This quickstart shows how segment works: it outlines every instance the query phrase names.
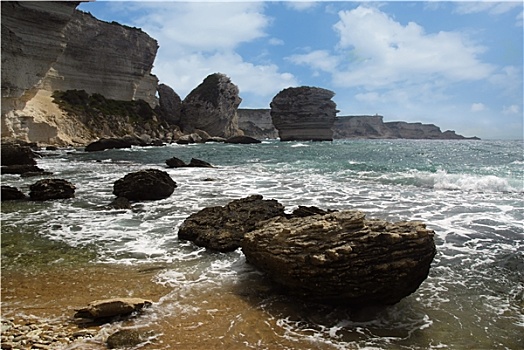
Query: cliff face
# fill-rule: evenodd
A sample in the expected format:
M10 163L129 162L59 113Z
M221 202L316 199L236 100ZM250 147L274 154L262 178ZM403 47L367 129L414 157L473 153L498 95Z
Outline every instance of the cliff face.
M383 116L376 115L374 116L367 116L351 116L339 117L335 123L334 128L334 137L340 139L354 138L373 139L468 139L450 130L442 132L440 128L433 124L412 123L404 122L383 122ZM469 139L477 139L479 138L473 137Z
M78 2L47 2L2 2L1 22L2 26L2 137L17 138L32 142L55 143L84 143L90 136L89 130L73 117L69 117L53 103L51 95L54 90L84 90L90 93L98 93L115 100L134 100L143 99L153 107L157 105L156 94L157 78L150 73L158 47L157 42L139 29L126 27L115 23L102 22L88 14L75 10Z
M270 109L238 109L239 128L243 131L245 135L260 139L274 139L278 138L278 133L271 120Z
M316 141L330 141L334 138L332 128L336 118L336 104L330 99L335 95L332 91L316 87L301 86L301 87L284 89L275 96L270 104L272 121L278 132L281 141L309 140Z

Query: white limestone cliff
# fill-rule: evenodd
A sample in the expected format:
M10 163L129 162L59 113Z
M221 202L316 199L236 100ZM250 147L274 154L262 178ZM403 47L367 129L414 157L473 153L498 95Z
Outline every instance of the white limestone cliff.
M75 118L67 115L53 103L52 92L56 90L84 90L90 93L99 93L110 99L123 100L144 100L154 107L159 103L155 96L158 80L151 72L158 47L155 40L139 29L101 21L88 14L76 10L77 2L36 2L1 2L2 48L2 95L1 122L2 138L16 138L31 142L54 144L84 143L91 138L91 133Z

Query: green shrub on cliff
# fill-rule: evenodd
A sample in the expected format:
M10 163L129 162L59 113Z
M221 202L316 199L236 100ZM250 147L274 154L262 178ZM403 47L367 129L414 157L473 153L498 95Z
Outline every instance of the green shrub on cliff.
M101 115L106 116L115 116L128 117L130 121L134 122L145 121L150 121L157 115L148 103L142 100L134 101L127 101L108 99L102 95L97 93L90 95L84 90L76 90L58 91L58 90L53 93L54 102L58 104L60 108L68 112L75 114L93 118Z

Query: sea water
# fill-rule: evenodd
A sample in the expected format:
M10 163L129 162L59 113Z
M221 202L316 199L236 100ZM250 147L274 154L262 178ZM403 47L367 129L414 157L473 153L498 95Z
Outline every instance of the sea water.
M165 295L142 322L161 324L172 316L184 321L201 348L278 349L524 349L524 158L522 141L339 140L332 142L282 142L271 140L259 144L241 145L215 143L122 149L88 153L80 149L43 151L38 166L76 185L75 199L41 202L3 202L2 207L2 241L3 266L15 263L22 233L43 244L52 244L69 253L99 263L136 265L153 263L160 267L154 281L169 287L172 292ZM271 282L246 262L241 250L229 253L214 253L177 238L177 232L184 219L205 207L220 205L253 194L261 194L266 199L277 199L290 212L299 205L316 206L325 209L359 209L369 217L392 221L421 220L434 230L437 252L429 276L416 292L395 305L370 315L356 314L353 310L309 303L289 298L273 290ZM178 183L175 191L168 199L136 203L133 210L108 210L104 207L114 199L112 192L114 182L128 173L148 168L163 169ZM185 161L196 158L212 163L214 168L166 168L165 160L174 156ZM16 186L25 192L36 179L2 174L2 184ZM163 340L149 349L185 348L182 342ZM48 263L61 258L54 249L32 260Z

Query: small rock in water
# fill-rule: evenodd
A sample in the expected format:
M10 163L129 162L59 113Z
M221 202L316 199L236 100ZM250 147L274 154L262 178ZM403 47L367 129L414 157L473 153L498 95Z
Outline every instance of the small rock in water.
M127 348L136 346L141 343L147 340L152 336L151 332L146 332L140 331L133 329L121 329L108 337L107 341L107 345L109 349L123 348Z

